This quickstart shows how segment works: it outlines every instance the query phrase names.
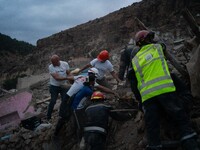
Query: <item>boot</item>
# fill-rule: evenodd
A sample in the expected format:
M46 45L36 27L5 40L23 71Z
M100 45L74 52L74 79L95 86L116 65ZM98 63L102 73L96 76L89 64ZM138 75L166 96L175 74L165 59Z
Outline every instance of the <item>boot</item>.
M65 120L63 118L59 118L58 123L57 121L56 127L54 133L55 137L56 136L58 135L60 130L61 130L65 123Z
M184 150L200 150L198 146L198 144L195 138L189 138L191 139L187 139L183 141L182 142L182 146Z

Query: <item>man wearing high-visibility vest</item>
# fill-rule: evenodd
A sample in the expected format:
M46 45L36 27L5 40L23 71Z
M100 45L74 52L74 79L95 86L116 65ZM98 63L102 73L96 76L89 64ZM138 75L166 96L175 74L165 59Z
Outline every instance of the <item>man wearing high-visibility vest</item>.
M154 44L153 40L154 34L146 30L143 30L136 33L135 37L136 45L140 47L140 49L137 53L132 60L132 65L137 82L137 87L141 96L141 99L144 110L144 114L147 132L147 136L148 144L146 148L148 150L162 150L162 145L160 139L159 109L164 110L177 124L179 128L180 132L182 146L183 146L185 150L199 150L196 140L197 135L192 129L189 124L190 124L185 112L181 105L180 101L176 93L176 89L174 85L173 81L170 75L169 69L166 61L164 55L165 46L158 44Z

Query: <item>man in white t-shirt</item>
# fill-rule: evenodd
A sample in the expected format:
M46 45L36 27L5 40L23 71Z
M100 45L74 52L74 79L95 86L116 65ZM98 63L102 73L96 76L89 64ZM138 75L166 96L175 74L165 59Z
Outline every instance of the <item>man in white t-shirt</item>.
M49 120L51 119L51 115L53 111L54 106L56 103L57 97L58 99L58 94L62 95L61 96L61 98L62 102L65 97L65 93L66 95L67 89L62 86L66 83L66 79L65 78L70 74L69 67L68 63L64 61L61 61L58 55L53 55L51 58L51 65L49 65L50 81L50 89L51 99L48 107L47 116L47 120Z
M110 72L111 75L116 79L118 83L121 82L121 81L116 74L114 70L113 66L109 60L109 54L107 50L102 50L104 51L101 51L97 57L98 58L93 59L91 62L79 70L79 72L80 72L90 67L94 67L98 69L99 73L99 76L98 76L96 81L101 85L105 86L106 87L110 87L105 78L105 74L108 72Z

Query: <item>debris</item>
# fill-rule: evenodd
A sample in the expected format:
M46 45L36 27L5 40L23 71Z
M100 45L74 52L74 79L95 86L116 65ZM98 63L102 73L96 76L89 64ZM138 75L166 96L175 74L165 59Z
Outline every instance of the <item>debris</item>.
M175 41L174 40L174 44L179 44L184 42L186 40L184 39L180 39Z
M36 102L36 104L40 104L50 100L51 98L52 97L47 97L49 98L46 98L40 101Z

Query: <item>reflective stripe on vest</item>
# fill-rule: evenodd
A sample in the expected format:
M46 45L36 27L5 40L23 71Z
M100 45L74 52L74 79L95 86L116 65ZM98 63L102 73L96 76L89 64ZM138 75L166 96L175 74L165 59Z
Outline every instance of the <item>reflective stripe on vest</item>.
M98 131L106 134L107 132L104 128L96 126L90 126L88 127L84 127L84 131L90 131L90 132L94 131Z
M151 98L159 95L162 94L175 91L175 87L171 78L166 60L165 60L162 48L160 44L149 44L147 45L142 47L140 50L132 60L132 65L134 70L135 70L137 81L138 79L138 84L137 86L142 98L142 102L143 102Z

